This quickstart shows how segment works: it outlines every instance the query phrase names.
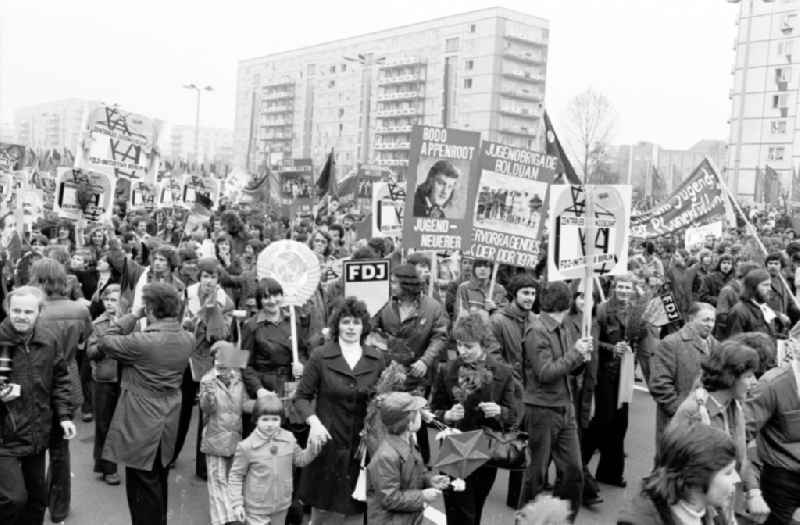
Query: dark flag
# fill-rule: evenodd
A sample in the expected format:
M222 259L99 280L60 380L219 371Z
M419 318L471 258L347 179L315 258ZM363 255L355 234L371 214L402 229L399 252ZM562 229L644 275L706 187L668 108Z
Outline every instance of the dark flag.
M332 149L327 158L316 184L319 196L330 195L335 196L337 193L337 184L335 170L335 165L334 150Z
M765 168L764 187L764 198L765 202L770 203L777 204L781 193L781 187L780 178L777 172L771 167L767 165Z
M566 183L574 185L579 185L583 183L576 174L574 169L563 149L553 127L548 114L545 110L544 114L545 130L545 153L558 158L561 164L559 172L552 183Z
M666 182L656 167L652 165L652 193L651 197L657 202L664 198L666 195Z
M758 203L765 201L764 180L764 175L758 166L756 169L754 188L754 202Z

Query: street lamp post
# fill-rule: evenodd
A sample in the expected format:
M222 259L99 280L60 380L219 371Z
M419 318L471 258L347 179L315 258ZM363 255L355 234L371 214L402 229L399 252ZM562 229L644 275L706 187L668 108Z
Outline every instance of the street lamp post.
M212 87L207 85L201 88L201 87L194 83L183 85L185 89L195 90L196 94L196 112L195 119L194 142L194 151L196 163L200 164L199 140L200 110L200 97L202 91L213 91Z

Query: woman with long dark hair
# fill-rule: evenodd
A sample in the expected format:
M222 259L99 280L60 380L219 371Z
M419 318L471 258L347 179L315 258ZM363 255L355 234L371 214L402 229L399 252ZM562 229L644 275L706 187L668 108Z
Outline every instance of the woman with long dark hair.
M632 500L617 520L617 525L720 525L726 523L717 509L729 506L736 485L740 480L736 467L736 447L734 441L725 432L704 424L681 425L667 431L661 441L660 451L653 471L643 479L641 490Z

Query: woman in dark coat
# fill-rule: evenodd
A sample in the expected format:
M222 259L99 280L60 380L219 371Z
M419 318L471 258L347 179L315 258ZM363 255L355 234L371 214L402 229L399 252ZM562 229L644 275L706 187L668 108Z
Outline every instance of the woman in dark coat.
M519 409L512 369L507 365L494 360L487 352L489 346L496 343L490 329L479 313L475 312L458 320L453 331L453 336L457 343L459 357L441 368L433 389L431 408L440 419L464 432L488 427L497 430L510 429L516 421ZM483 507L497 475L497 468L484 465L465 478L465 491L459 492L447 490L444 495L447 523L462 525L480 525Z
M378 350L362 344L369 328L369 315L364 303L350 296L336 309L330 320L331 340L314 351L305 367L295 398L296 409L310 426L309 445L324 445L318 457L303 470L298 491L300 498L312 507L311 522L317 525L362 523L366 505L351 498L359 473L359 458L357 451L368 403L374 394L376 385L385 365L382 353Z

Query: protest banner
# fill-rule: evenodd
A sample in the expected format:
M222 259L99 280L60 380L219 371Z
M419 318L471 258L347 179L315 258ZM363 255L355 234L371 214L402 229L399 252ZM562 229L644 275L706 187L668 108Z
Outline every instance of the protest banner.
M192 209L197 204L211 210L215 209L219 200L219 182L213 177L205 177L198 175L186 174L182 177L181 188L181 202L183 206L188 209Z
M343 262L344 274L344 297L354 296L365 302L370 316L375 316L390 299L390 280L389 261L384 259L378 260L349 260Z
M0 142L0 172L9 172L23 169L25 162L25 156L26 150L24 146L15 144L4 143Z
M174 177L168 176L157 183L157 189L156 204L158 208L167 208L180 205L182 197L182 186L181 181Z
M367 213L372 205L375 185L384 182L389 182L394 181L394 177L390 169L381 166L365 165L349 172L338 186L337 198L342 205L352 204L354 208L362 213Z
M125 111L116 106L101 105L90 112L87 119L86 134L75 160L75 167L103 174L110 178L125 177L132 179L144 179L154 183L158 166L158 153L157 146L162 125L161 121Z
M141 180L131 181L130 194L130 200L128 209L133 210L152 210L155 206L156 191L152 185Z
M372 226L371 237L380 237L391 238L396 244L402 237L403 220L406 195L405 186L392 182L375 182L372 187L372 201L371 216Z
M472 239L465 251L469 256L515 266L533 268L537 265L544 215L544 203L547 196L548 184L541 179L552 180L558 163L556 158L524 149L513 148L492 142L482 142L480 150L480 179L474 204L473 231Z
M620 275L628 272L628 243L631 208L631 187L626 185L592 185L586 186L550 185L548 223L549 235L547 261L548 281L554 281L585 278L587 244L593 253L593 272L600 275ZM593 230L593 242L586 243L586 230ZM587 206L592 208L593 222L587 223Z
M641 238L649 238L661 236L696 224L700 221L726 216L725 196L722 184L714 168L708 159L704 159L686 180L675 191L665 203L652 209L633 216L631 220L631 236Z
M302 158L298 159L284 159L278 174L281 209L285 216L293 217L299 215L311 215L314 203L313 198L315 191L313 180L313 166L312 159Z
M414 196L410 206L405 206L403 226L403 247L431 251L460 250L469 245L472 228L473 211L468 206L474 202L477 187L480 133L427 126L414 125L411 135L406 194Z
M709 235L715 239L721 239L722 237L723 226L722 221L717 221L705 225L687 228L685 232L685 249L690 250L697 247L701 247L707 242Z
M54 206L54 210L59 217L75 220L83 219L94 222L103 219L110 218L113 206L115 180L106 174L70 168L58 168L56 178L56 192Z

